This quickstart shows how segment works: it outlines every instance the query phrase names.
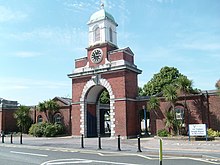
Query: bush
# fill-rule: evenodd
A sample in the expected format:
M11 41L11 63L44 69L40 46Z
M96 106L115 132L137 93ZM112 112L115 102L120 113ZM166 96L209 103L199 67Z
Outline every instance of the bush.
M209 130L208 128L208 136L215 137L220 137L220 132L219 131L215 131L210 128Z
M43 137L41 136L50 137L54 137L54 136L62 134L64 129L62 125L60 124L43 123L42 123L38 124L32 124L32 125L29 130L29 134L30 134L37 137Z
M170 136L170 133L165 129L161 129L163 130L158 130L157 133L158 136L161 137L166 137Z

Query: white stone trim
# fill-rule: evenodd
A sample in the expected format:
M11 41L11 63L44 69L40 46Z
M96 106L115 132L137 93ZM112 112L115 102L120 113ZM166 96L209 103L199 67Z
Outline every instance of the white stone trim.
M86 138L87 136L87 108L86 103L87 105L85 98L87 93L90 88L96 85L94 81L91 78L85 85L82 92L80 100L81 101L80 108L80 133L85 135ZM99 85L100 85L106 88L106 89L109 93L110 97L110 114L111 132L111 137L114 137L115 135L115 111L114 113L115 107L114 105L115 101L115 96L114 96L112 88L110 84L106 79L100 78L99 81Z

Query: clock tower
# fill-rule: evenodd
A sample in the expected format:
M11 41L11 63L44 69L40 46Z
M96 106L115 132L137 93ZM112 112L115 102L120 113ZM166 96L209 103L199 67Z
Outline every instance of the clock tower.
M141 71L134 63L134 54L129 47L123 48L118 48L117 43L117 33L116 28L118 25L113 16L104 9L104 4L99 11L92 14L87 24L88 26L88 39L87 56L75 60L75 68L72 73L67 76L72 79L72 108L71 112L72 128L72 135L79 136L82 134L86 137L96 136L99 134L107 134L112 137L119 135L126 137L136 136L139 130L139 126L138 124L139 118L136 106L138 91L137 75L141 73ZM109 95L109 103L104 105L100 104L100 96L103 91L107 91Z
M117 45L117 35L116 28L118 25L115 21L114 17L104 9L104 4L101 5L101 10L98 11L92 14L87 24L89 29L89 34L88 36L89 40L89 44L87 50L87 54L90 64L90 66L96 66L100 64L104 64L108 61L108 57L107 52L118 48Z

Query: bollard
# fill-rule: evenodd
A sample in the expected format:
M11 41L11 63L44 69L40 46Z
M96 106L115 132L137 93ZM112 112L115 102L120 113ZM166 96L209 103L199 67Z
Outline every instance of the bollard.
M140 135L137 136L138 140L138 148L137 152L143 152L141 150L140 139Z
M162 160L163 156L162 151L162 139L159 139L159 147L160 145L159 150L159 165L162 165Z
M20 138L20 144L22 144L22 133L21 131Z
M101 146L101 136L99 134L98 139L98 149L102 149Z
M13 142L13 133L11 133L11 136L10 141L12 145Z
M118 135L118 151L121 151L120 144L120 135Z
M2 137L2 143L4 143L4 138L5 136L3 130L1 135Z
M84 135L82 133L81 140L81 148L84 148Z

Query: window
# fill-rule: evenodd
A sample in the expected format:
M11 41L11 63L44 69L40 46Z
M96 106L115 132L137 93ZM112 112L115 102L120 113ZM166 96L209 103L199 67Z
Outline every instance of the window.
M95 42L98 41L100 41L100 29L101 28L97 27L94 32L95 36L94 37Z
M43 121L43 119L41 115L40 114L37 118L37 123L42 123Z
M111 28L110 27L109 32L110 42L113 42L113 33Z
M183 120L184 118L184 111L183 107L175 107L176 119L179 120Z
M61 119L62 120L61 114L58 113L54 115L54 123L62 124L60 123L62 123Z

